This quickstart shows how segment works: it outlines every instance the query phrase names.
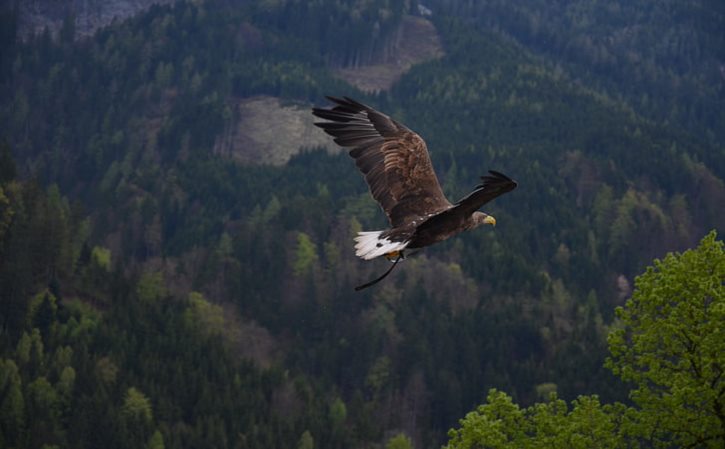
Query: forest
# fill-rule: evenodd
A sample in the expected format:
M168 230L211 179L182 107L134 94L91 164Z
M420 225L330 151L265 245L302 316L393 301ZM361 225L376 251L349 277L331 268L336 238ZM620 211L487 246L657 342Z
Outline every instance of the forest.
M718 2L635 0L545 2L432 0L426 3L445 50L444 56L412 67L389 91L362 92L336 76L334 70L388 57L402 17L419 12L416 2L388 0L243 1L209 0L158 6L78 39L70 16L56 36L49 31L21 40L17 35L17 12L11 4L0 11L0 360L0 448L421 448L533 447L718 447L723 441L725 306L722 237L725 228L725 78L723 72L725 9ZM519 188L485 207L499 225L443 242L405 261L386 281L360 293L352 288L385 270L383 261L365 262L354 257L353 238L359 230L382 229L386 221L347 154L305 147L283 165L243 164L214 152L216 140L239 122L238 100L262 95L309 108L327 105L324 95L350 95L393 116L424 137L446 196L462 198L490 168L516 178ZM646 342L682 334L686 337L656 351ZM666 404L646 387L654 381L673 393ZM682 376L666 371L660 360L681 362ZM671 416L662 409L700 410ZM650 365L659 378L641 377ZM664 295L678 300L657 305ZM707 399L693 403L692 391Z

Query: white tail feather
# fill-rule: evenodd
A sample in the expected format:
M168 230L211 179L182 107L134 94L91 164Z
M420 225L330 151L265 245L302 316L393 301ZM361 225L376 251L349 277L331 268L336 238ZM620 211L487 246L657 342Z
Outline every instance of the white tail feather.
M380 237L383 231L367 231L365 232L359 232L357 237L355 237L356 244L355 247L357 256L362 258L368 260L384 255L391 252L403 250L408 245L408 241L400 242L389 241L389 239Z

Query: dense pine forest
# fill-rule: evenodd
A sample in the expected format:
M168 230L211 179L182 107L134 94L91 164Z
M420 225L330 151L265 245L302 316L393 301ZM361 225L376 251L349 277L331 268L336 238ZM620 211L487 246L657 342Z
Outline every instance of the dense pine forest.
M17 1L0 12L0 448L343 448L592 447L717 447L725 438L722 414L725 319L722 240L725 213L725 6L716 1L594 0L555 1L371 0L186 1L157 6L86 36L76 36L72 14L59 30L19 38ZM359 230L378 230L388 225L348 155L317 147L296 148L286 164L243 163L218 151L220 141L246 119L238 104L250 98L271 97L300 110L327 104L324 95L348 95L384 111L423 136L446 195L453 201L466 195L491 168L517 179L519 188L485 207L499 222L432 247L407 260L383 283L358 293L353 288L383 272L387 261L361 261L354 255L353 238ZM702 434L681 436L675 423L690 417L657 420L657 404L631 366L640 361L626 346L653 312L644 306L689 267L706 300L669 324L688 323L704 353L695 372L716 392L696 418ZM335 71L395 60L401 22L414 14L433 23L444 49L444 55L413 66L388 90L360 92ZM572 430L595 414L601 424L592 440L526 440L569 422ZM287 132L280 120L263 123L272 137Z

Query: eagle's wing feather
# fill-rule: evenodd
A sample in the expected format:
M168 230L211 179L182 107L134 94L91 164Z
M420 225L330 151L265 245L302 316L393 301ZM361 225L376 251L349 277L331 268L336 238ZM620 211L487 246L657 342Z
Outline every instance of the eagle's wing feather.
M518 183L502 173L493 170L489 170L489 174L481 177L482 183L476 187L473 191L456 203L452 209L463 214L470 214L476 211L482 206L495 198L516 188Z
M313 108L313 115L331 121L314 123L333 137L336 143L350 149L349 154L355 159L357 167L363 174L373 196L383 209L393 227L402 226L417 218L437 213L452 207L451 203L445 198L432 165L424 140L417 134L398 122L370 107L346 97L342 98L326 97L336 104L332 109Z

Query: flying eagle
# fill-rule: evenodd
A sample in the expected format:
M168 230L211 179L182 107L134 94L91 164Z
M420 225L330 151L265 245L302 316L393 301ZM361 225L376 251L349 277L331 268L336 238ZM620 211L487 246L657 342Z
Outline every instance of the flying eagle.
M364 176L373 197L380 205L390 221L390 230L360 232L355 239L356 255L366 260L384 256L395 263L383 276L356 289L364 288L384 278L404 256L404 250L425 247L447 239L459 233L486 224L496 225L494 217L478 210L482 206L497 197L516 188L517 182L496 171L489 170L489 174L481 177L482 183L466 196L455 203L450 203L443 193L432 165L424 140L416 133L383 113L347 97L326 97L336 105L330 109L313 108L313 115L329 121L314 123L334 138L338 145L350 149L349 153Z

